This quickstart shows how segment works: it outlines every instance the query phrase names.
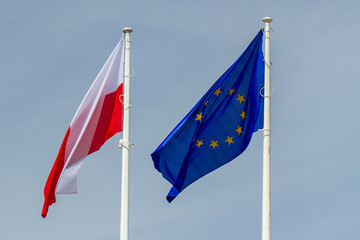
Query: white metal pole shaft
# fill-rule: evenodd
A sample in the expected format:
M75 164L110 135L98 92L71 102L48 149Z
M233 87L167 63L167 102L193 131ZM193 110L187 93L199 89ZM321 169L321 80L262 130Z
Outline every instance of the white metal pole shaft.
M133 29L128 27L123 29L125 36L125 49L124 72L124 87L123 85L124 93L124 99L123 106L124 110L123 121L123 137L118 147L122 147L122 171L121 194L121 211L120 234L120 240L128 240L129 224L129 170L130 142L129 126L130 114L130 34Z
M263 141L263 191L262 214L262 240L270 240L271 236L271 213L270 209L271 205L270 196L271 198L270 179L270 139L271 135L270 120L270 97L271 93L270 86L270 30L270 22L272 22L272 18L266 17L262 19L265 24L264 32L265 46L264 60L265 62L265 73L264 96L264 118Z

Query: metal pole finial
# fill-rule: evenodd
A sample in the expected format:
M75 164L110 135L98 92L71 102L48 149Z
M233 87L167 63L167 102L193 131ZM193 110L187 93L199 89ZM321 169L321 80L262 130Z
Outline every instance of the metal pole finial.
M268 23L272 22L272 18L270 17L265 17L261 20L264 22L268 22Z
M130 33L134 30L130 27L125 27L124 29L123 27L123 32L126 33Z

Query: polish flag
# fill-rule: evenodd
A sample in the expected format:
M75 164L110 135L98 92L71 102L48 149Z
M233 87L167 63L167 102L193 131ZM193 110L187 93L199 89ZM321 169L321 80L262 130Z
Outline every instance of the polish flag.
M47 180L44 191L45 199L42 212L42 217L46 217L50 205L56 202L55 194L68 194L77 192L77 185L76 180L78 171L86 157L88 155L100 149L103 144L111 137L123 129L123 74L124 52L124 40L122 38L113 51L93 83L79 107L66 133L57 157Z

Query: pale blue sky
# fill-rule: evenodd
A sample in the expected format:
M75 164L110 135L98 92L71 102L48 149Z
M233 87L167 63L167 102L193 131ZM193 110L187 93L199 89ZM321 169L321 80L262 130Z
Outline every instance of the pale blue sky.
M154 168L150 155L168 134L206 91L243 51L263 25L261 18L271 16L274 20L271 26L275 31L271 40L272 84L275 89L272 102L272 238L279 240L328 239L358 239L359 211L360 152L358 136L360 129L358 122L360 116L358 95L360 70L358 62L360 33L358 29L360 1L176 1L86 1L2 0L0 11L0 107L1 111L0 210L0 239L69 239L94 239L119 240L121 151L117 146L120 133L108 141L100 151L90 156L81 168L78 178L78 195L59 195L57 203L50 207L48 216L45 220L40 217L43 201L43 188L71 119L89 87L121 36L123 27L133 27L131 57L135 75L132 79L131 139L135 146L131 151L130 240L155 239L159 240L208 239L261 239L262 133L255 134L249 147L240 157L188 187L173 203L168 204L165 197L171 186Z

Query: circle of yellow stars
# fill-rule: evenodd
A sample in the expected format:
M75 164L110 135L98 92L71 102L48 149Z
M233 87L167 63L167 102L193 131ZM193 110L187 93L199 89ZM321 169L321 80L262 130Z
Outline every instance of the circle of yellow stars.
M241 103L246 101L245 99L245 95L236 94L238 95L236 99L234 100L239 101L240 105ZM228 144L228 146L235 143L233 139L234 137L227 136L226 140L223 141ZM220 146L217 139L216 141L212 140L211 140L211 144L207 146L214 148L213 149ZM243 132L242 126L238 125L236 129L235 128L235 133L236 131L238 136L239 135ZM214 91L213 95L216 95L217 98L222 92L221 89L221 86ZM201 111L198 115L197 113L196 116L195 121L197 121L201 122L203 116ZM203 139L199 140L198 139L195 146L198 148L199 148L203 145L204 145ZM233 96L231 95L235 93L235 89L233 88L228 91L227 95ZM246 112L242 110L242 112L240 115L241 119L244 120L246 116ZM208 102L208 100L203 104L206 106L207 106Z

